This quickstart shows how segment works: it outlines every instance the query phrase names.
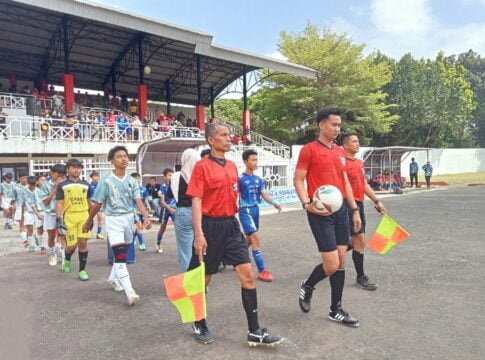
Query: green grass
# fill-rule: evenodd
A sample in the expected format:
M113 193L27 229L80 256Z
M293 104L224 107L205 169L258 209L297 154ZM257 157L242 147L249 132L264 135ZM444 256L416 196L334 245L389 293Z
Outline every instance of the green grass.
M485 172L478 172L476 173L449 174L433 176L432 175L431 182L444 181L451 185L457 185L475 183L485 183Z

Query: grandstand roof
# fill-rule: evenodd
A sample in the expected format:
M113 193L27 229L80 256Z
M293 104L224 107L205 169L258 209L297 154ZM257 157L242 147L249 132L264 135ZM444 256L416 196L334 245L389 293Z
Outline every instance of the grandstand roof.
M0 78L16 74L18 79L30 80L47 76L49 83L61 85L64 72L64 46L63 27L68 29L68 47L70 51L70 72L75 74L75 87L101 90L103 84L111 85L111 75L115 75L117 94L135 95L139 79L139 62L138 43L141 38L144 64L151 68L151 74L145 77L150 99L164 99L166 79L170 81L171 101L183 104L197 104L197 69L196 55L200 55L202 74L202 104L210 104L212 90L215 96L236 79L246 72L263 68L313 79L317 73L312 69L280 60L213 44L211 35L203 32L176 25L83 0L0 0Z

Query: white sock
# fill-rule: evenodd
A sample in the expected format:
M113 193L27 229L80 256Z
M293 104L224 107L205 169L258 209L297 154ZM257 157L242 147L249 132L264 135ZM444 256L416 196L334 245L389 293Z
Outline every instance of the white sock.
M117 263L113 263L110 274L108 280L109 281L113 280L117 280L117 278L115 268L115 264Z
M22 241L27 241L27 232L21 232L20 235Z
M55 256L55 247L48 247L48 252L49 256Z
M26 234L26 240L28 243L30 248L31 247L35 247L35 238L32 236L27 236Z
M116 276L120 282L124 290L126 295L128 298L136 294L132 286L126 263L114 263L114 267Z

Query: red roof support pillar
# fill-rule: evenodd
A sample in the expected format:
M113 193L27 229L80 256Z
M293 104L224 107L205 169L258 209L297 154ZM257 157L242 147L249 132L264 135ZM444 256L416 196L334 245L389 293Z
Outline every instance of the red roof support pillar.
M141 85L138 85L138 112L140 120L144 120L147 115L147 86L143 84L139 84Z
M73 74L66 74L68 73L64 74L64 85L65 107L65 112L68 113L72 113L74 109L74 78Z

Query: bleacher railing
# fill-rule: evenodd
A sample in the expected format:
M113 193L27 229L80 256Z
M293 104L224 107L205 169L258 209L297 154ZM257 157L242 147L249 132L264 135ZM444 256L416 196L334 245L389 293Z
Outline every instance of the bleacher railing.
M0 93L0 108L9 109L28 109L29 103L33 106L31 107L38 106L42 108L52 109L53 103L52 98L45 98L35 97L31 95L24 94L6 93Z

